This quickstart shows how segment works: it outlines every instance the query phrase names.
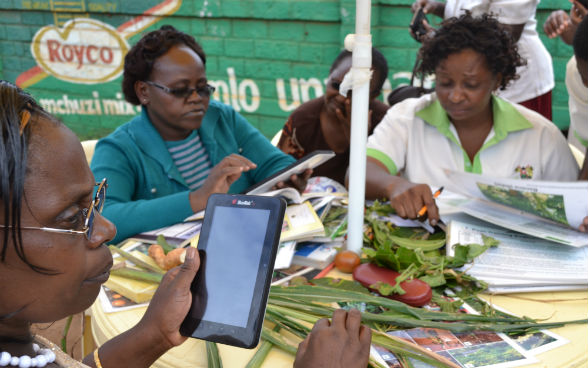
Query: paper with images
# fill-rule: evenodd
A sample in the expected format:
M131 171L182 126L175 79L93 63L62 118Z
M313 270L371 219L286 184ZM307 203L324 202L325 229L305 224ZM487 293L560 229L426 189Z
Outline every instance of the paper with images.
M451 219L447 235L447 255L453 255L454 244L482 244L482 234L492 237L500 242L498 246L490 248L474 260L473 264L464 266L467 273L486 282L491 286L528 288L534 286L550 286L555 287L559 285L565 288L575 284L579 288L588 288L588 248L562 247L555 243L528 236L524 234L497 227L463 214L444 216L445 221Z
M530 180L520 180L488 177L476 174L447 171L448 177L451 183L447 185L453 191L467 195L468 199L444 199L442 195L438 200L445 205L452 205L469 214L500 226L514 230L537 237L574 246L581 246L588 245L588 236L576 230L588 213L588 182L554 182Z

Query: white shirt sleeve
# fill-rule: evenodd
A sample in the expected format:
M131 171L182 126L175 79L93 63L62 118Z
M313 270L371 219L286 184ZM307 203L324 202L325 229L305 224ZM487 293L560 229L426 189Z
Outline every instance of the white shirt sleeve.
M488 12L498 15L497 18L500 23L513 25L518 24L525 24L534 17L539 0L491 0L489 5Z
M369 149L379 151L383 156L377 157L370 153L370 157L377 159L390 169L389 164L386 160L390 160L395 166L397 172L402 170L405 165L409 128L411 117L414 118L414 111L406 111L411 109L407 107L406 100L397 104L390 108L380 123L376 127L372 135L368 138L367 147ZM396 172L391 173L396 175Z

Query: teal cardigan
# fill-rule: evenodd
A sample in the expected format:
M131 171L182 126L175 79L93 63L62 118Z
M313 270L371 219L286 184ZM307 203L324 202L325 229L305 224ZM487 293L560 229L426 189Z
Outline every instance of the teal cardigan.
M190 189L176 167L163 140L151 122L145 109L141 114L118 128L112 133L98 142L92 159L91 168L98 181L106 177L108 181L107 198L102 214L117 226L117 234L113 242L118 242L138 233L168 226L181 221L193 213L189 200ZM231 185L229 193L238 193L294 162L292 157L283 153L272 145L264 136L232 108L212 99L198 133L214 166L225 157L233 153L240 154L257 164L257 168L249 172L243 173L239 179Z

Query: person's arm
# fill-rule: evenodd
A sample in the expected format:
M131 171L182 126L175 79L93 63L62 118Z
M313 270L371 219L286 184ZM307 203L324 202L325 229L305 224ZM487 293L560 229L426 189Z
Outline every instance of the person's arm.
M561 10L556 10L551 13L546 20L543 26L543 29L546 35L550 38L560 37L565 44L571 45L576 28L576 25L573 24L569 16L565 11Z
M129 330L115 337L99 347L98 352L99 361L104 368L114 367L145 368L150 366L162 355L173 347L179 345L187 339L179 334L180 325L188 312L192 301L190 286L200 265L198 254L195 248L189 247L186 252L186 259L184 264L167 272L153 297L145 314L138 324ZM83 359L84 364L97 368L93 352Z
M233 110L230 117L232 121L234 135L238 145L242 148L242 155L257 165L257 169L250 171L254 184L266 178L296 161L292 156L286 154L276 147L254 127L246 121L246 119ZM304 188L310 173L307 172L303 174L295 176L290 180L292 186L299 190Z
M139 157L132 151L127 151L119 144L108 138L98 142L91 164L92 170L98 181L106 177L108 181L107 197L102 214L117 226L117 234L112 242L116 243L138 233L171 225L180 222L185 218L193 214L189 200L190 191L168 177L158 165L150 165L149 157Z
M348 311L338 309L333 312L332 322L325 319L318 320L309 334L299 345L293 368L319 367L342 368L364 368L368 366L371 338L371 329L361 324L361 313L355 309Z
M432 194L431 188L425 184L419 184L413 183L399 176L390 174L384 164L374 158L368 157L366 165L366 198L371 199L389 199L392 207L400 217L414 219L418 217L418 213L423 206L427 206L427 217L431 225L435 226L439 219L438 209Z

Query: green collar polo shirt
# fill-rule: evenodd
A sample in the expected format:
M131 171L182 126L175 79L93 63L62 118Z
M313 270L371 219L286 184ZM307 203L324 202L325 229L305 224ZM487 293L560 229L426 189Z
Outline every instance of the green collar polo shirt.
M457 133L448 116L437 99L436 94L432 93L418 98L407 99L391 108L369 138L367 146L367 156L382 162L392 175L401 174L411 182L428 184L432 186L447 185L447 180L443 169L468 172L498 177L561 181L576 181L579 169L562 134L554 124L537 113L522 106L496 97L492 98L494 125L480 150L471 162L462 146Z

